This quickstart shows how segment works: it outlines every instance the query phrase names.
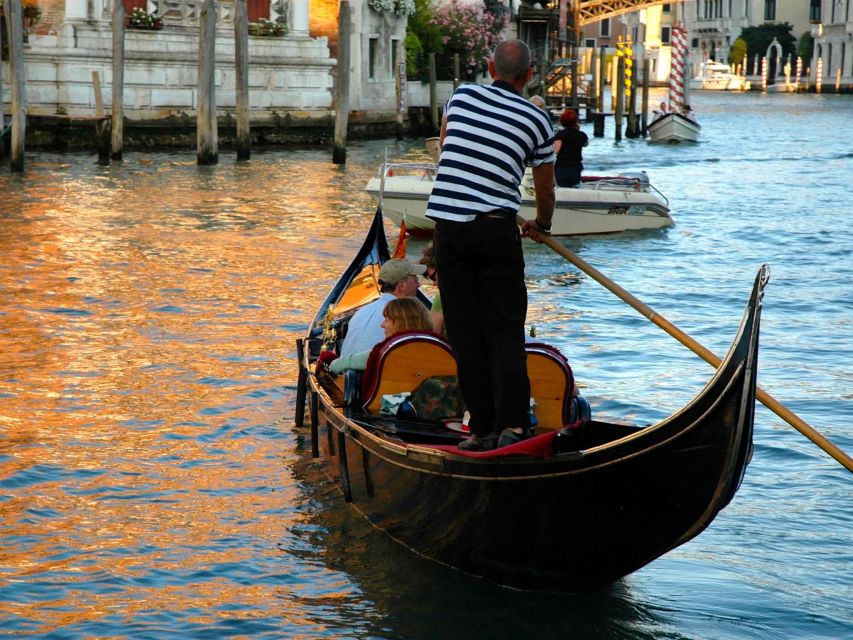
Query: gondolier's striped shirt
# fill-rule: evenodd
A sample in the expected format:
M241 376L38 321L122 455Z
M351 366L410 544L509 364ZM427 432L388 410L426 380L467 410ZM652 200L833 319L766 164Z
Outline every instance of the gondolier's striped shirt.
M474 220L478 214L498 212L514 217L520 209L520 195L518 188L527 164L537 166L555 161L552 126L546 113L518 94L508 83L497 81L490 86L465 85L456 90L447 103L445 138L435 183L429 199L426 215L431 218L465 222Z

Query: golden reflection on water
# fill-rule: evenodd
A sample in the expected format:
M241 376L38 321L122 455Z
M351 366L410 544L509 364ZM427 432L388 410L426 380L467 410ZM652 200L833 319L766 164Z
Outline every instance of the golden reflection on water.
M366 194L353 198L350 179L366 183L310 153L296 153L290 162L263 156L249 164L201 168L183 160L142 158L109 168L82 168L72 163L31 164L23 180L0 175L0 470L3 535L17 543L3 546L0 589L29 584L24 597L0 603L0 615L28 621L43 632L100 620L131 620L143 610L191 611L182 620L204 625L216 618L251 618L277 601L281 614L299 629L305 614L291 597L305 588L298 574L310 569L315 588L329 574L322 599L347 598L353 586L320 564L307 567L287 553L287 531L303 522L297 483L287 466L296 454L290 429L295 376L294 343L360 239L353 225L369 225L371 206ZM325 250L310 249L305 237L322 238Z

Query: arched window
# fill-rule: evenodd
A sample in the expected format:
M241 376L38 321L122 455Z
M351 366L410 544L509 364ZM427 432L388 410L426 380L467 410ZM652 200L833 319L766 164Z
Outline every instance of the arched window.
M810 23L816 24L821 22L821 0L810 0L810 10L809 17Z

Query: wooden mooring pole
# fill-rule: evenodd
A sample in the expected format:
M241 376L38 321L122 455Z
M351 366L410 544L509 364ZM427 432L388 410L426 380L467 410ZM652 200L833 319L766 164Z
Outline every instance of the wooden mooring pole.
M636 106L637 81L636 70L637 69L636 60L633 60L632 68L635 70L628 81L630 92L628 99L628 113L626 131L626 137L631 138L636 138L640 136Z
M125 49L124 45L125 13L123 1L114 0L112 4L112 48L113 52L112 69L111 129L111 146L110 155L113 160L121 160L123 155L123 96L124 74L124 57Z
M100 72L93 69L92 74L93 89L95 98L96 110L95 133L98 156L98 163L104 165L109 164L110 158L110 132L108 120L105 116L105 109L101 85Z
M5 115L3 107L3 65L1 60L0 63L0 161L5 157L5 133L6 135ZM4 30L0 28L0 50L2 50L3 42L2 34Z
M598 90L599 78L597 74L598 70L598 53L594 48L591 49L590 64L590 69L591 83L588 90L587 98L586 121L588 122L593 121L593 114L598 108Z
M599 78L597 88L596 104L598 111L604 111L604 86L606 82L607 74L606 47L602 45L600 48L599 67Z
M430 108L432 130L433 134L437 134L439 130L440 125L438 113L437 90L437 75L436 68L435 53L428 53L429 90Z
M333 153L333 164L346 164L347 133L349 106L351 54L351 9L349 0L341 0L339 10L339 31L337 69L336 114Z
M251 152L249 78L248 18L246 0L235 0L234 19L235 49L236 118L236 151L238 160L250 160Z
M7 32L9 39L9 53L12 118L11 131L10 167L12 172L22 172L24 168L24 157L26 126L26 110L25 77L23 50L23 29L21 0L5 0Z
M215 0L204 0L200 12L199 25L200 23L199 38L197 136L197 162L201 165L209 165L218 163L218 135L216 113L215 84L215 29L216 7Z
M648 128L649 91L650 60L648 58L644 59L643 70L642 99L641 108L642 113L641 118L641 134L643 137L647 136Z
M453 53L453 68L454 70L453 87L454 92L458 87L460 83L461 68L460 65L460 57L458 53Z
M621 56L618 59L616 78L616 91L615 114L615 140L620 141L622 138L622 131L624 104L624 88L625 66L625 58Z

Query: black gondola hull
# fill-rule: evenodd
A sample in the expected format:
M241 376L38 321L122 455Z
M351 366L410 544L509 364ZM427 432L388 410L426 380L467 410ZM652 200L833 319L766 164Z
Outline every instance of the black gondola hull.
M751 456L759 319L766 272L762 269L734 344L714 376L696 398L671 417L644 429L594 421L572 436L579 440L571 451L546 457L471 458L394 437L394 422L346 412L334 404L311 375L308 390L317 406L316 418L322 457L331 476L341 483L346 496L375 526L424 556L512 587L584 593L600 588L636 570L702 532L734 496ZM302 366L311 366L308 354Z

